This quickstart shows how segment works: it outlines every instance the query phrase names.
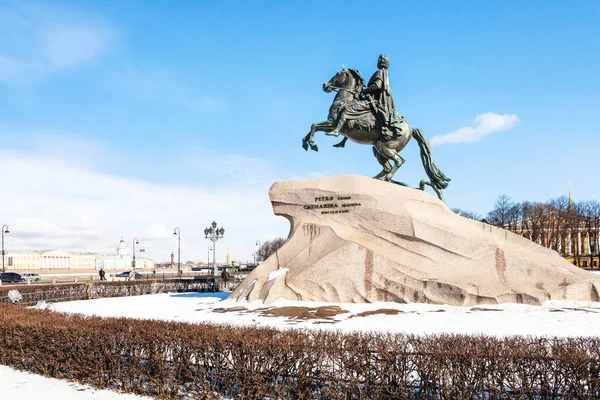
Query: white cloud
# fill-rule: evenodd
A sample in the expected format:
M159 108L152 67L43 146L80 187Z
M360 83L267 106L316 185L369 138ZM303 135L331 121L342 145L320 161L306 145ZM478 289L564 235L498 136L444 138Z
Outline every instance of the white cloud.
M100 15L76 13L70 9L34 4L18 4L14 7L0 7L0 37L8 37L10 41L0 41L0 83L14 85L35 83L55 73L95 63L108 53L117 43L117 29ZM148 66L140 67L129 66L112 68L107 70L110 79L109 87L117 85L136 98L148 101L167 102L197 112L209 113L221 111L229 106L227 99L205 92L205 88L189 85L191 80L177 76L162 68Z
M484 137L493 133L510 129L518 124L519 118L514 114L499 114L492 112L487 112L476 116L474 122L474 126L470 126L462 127L446 135L440 135L432 137L431 142L434 145L450 143L469 143L476 142Z
M54 24L41 29L39 33L41 41L43 45L46 58L51 62L53 66L60 68L68 68L73 67L94 61L99 56L106 51L112 38L113 34L110 28L103 26L68 25Z
M18 3L15 7L0 8L1 19L0 35L12 39L0 43L0 82L11 84L21 84L34 82L52 73L63 69L72 68L94 62L109 49L115 35L114 28L100 17L71 12L62 8L31 4Z
M216 244L218 260L224 260L228 249L233 259L251 260L256 239L272 238L273 232L279 232L276 236L287 236L290 224L283 218L274 216L268 196L270 182L253 179L240 188L233 180L226 179L224 184L211 186L203 185L192 187L181 184L163 184L111 175L97 171L91 166L63 156L27 149L23 151L0 151L0 170L11 172L3 175L0 204L4 220L0 224L7 223L11 231L5 238L6 249L44 249L57 248L78 251L113 253L122 235L130 247L135 236L140 240L139 248L146 248L146 254L156 260L169 260L171 252L177 252L177 237L172 234L175 226L181 229L181 260L205 260L210 242L204 238L203 230L214 220L226 229L225 237Z
M165 239L169 238L173 231L168 228L163 224L157 223L149 226L145 233L145 237L152 239Z

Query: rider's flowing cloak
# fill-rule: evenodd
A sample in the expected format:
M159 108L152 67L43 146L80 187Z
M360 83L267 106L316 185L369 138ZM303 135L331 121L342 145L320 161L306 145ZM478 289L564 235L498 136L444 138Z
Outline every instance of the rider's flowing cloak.
M382 82L376 86L381 88L379 92L374 96L376 100L380 103L381 107L390 115L395 111L395 107L389 83L389 76L387 68L382 68L377 71L369 81L368 86L371 86L371 84L376 84L378 79Z
M379 108L378 112L383 124L389 128L394 128L396 133L401 132L401 125L403 118L396 110L389 83L389 79L388 70L385 68L381 68L375 73L369 81L368 87L373 85L380 89L373 94Z

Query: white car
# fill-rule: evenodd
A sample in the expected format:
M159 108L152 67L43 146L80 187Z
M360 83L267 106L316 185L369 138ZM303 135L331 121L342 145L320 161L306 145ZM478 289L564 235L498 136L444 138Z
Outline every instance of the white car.
M22 273L21 276L23 279L24 280L31 280L36 282L41 280L39 279L41 279L39 274L33 273Z

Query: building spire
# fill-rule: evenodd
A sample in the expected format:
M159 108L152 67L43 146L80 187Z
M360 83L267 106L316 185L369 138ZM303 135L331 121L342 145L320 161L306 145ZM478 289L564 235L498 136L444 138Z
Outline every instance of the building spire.
M573 208L572 205L572 199L571 184L571 180L569 180L569 185L568 202L568 212L571 213Z

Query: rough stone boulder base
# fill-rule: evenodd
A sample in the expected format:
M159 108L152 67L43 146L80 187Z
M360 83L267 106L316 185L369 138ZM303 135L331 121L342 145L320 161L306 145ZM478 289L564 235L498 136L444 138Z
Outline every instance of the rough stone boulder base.
M345 175L333 177L277 182L271 187L270 196L275 214L286 217L292 223L288 240L279 250L253 271L231 295L229 299L271 302L280 299L327 302L377 302L386 301L406 303L418 302L468 306L477 304L509 302L535 304L552 299L599 301L600 277L573 266L555 252L503 229L456 215L434 196L425 192L360 176Z

